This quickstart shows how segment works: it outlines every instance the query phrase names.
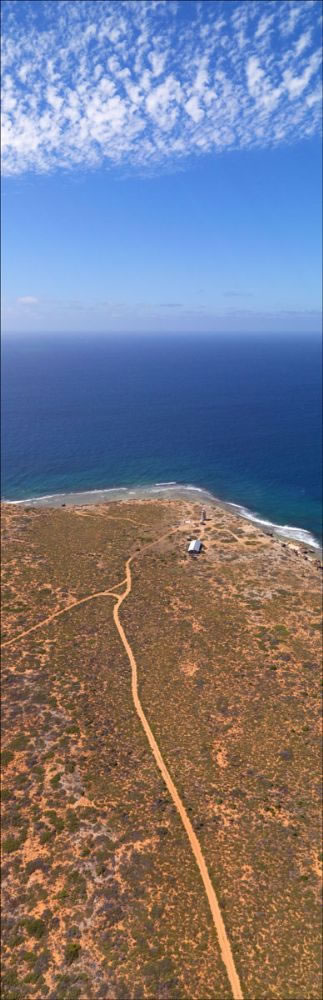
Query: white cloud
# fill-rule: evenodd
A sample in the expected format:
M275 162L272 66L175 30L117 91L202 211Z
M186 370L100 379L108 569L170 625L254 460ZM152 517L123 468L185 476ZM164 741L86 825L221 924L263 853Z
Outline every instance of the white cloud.
M257 39L261 38L264 34L268 33L268 31L274 20L274 13L265 15L260 18L255 34L255 38Z
M248 86L249 92L252 97L257 97L263 81L264 77L264 73L259 64L258 58L252 55L248 60L246 71L247 76Z
M148 55L148 59L151 65L153 74L155 76L160 76L164 69L165 64L166 60L166 52L159 52L153 49Z
M146 107L148 112L160 127L164 129L170 129L173 125L177 116L177 105L181 98L181 88L178 82L173 75L169 75L163 82L149 92L146 101ZM157 135L155 139L158 145L159 136Z
M30 306L37 305L39 301L36 297L27 295L27 296L18 297L17 299L17 303L21 305L25 305Z
M311 43L312 33L311 29L306 30L300 37L295 44L295 55L297 59L308 46Z
M289 69L285 71L283 76L285 85L288 91L290 98L294 99L299 97L306 88L311 78L318 68L321 62L321 51L319 50L313 53L309 60L308 64L304 67L303 71L299 76L295 76Z
M287 0L287 1L284 5L284 13L285 15L281 23L281 31L283 35L291 35L294 31L298 20L302 13L302 4L297 0L295 2L291 2L291 0ZM309 0L307 0L308 8L310 5Z
M221 0L215 4L193 3L184 19L182 5L168 0L89 0L63 0L37 5L4 0L4 19L2 68L3 90L2 137L3 173L14 174L29 170L44 172L59 168L68 169L114 164L152 170L195 153L297 141L320 130L320 0L256 0L238 3L234 8Z
M197 96L193 96L185 103L185 108L188 113L195 123L198 123L204 116L204 112L199 105Z

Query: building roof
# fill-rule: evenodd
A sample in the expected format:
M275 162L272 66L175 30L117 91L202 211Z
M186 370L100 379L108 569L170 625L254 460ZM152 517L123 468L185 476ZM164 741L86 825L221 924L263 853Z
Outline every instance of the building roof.
M190 543L188 547L188 552L200 552L202 545L201 541L197 539L193 539Z

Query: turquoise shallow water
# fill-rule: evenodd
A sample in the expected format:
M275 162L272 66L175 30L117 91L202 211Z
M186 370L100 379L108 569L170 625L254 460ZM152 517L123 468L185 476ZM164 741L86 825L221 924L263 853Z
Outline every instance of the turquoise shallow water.
M321 367L319 338L312 335L301 337L238 336L106 337L93 334L80 336L44 335L6 336L3 341L2 376L2 498L14 500L47 494L116 487L148 486L167 481L204 487L218 497L241 505L266 520L283 525L292 525L321 539Z

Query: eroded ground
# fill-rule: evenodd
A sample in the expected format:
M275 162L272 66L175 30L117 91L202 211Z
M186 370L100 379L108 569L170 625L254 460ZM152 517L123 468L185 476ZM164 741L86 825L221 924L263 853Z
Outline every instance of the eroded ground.
M320 990L320 808L320 572L317 557L308 556L301 546L280 542L218 507L208 507L202 556L193 560L186 555L187 539L200 531L200 506L177 501L136 501L95 507L48 510L3 508L3 644L86 596L111 589L123 580L125 559L137 550L132 567L132 589L119 614L137 661L142 705L198 837L218 896L246 1000L284 999L319 1000ZM226 1000L231 994L200 877L184 830L154 762L132 703L129 664L112 619L115 598L108 594L77 606L3 648L2 832L3 942L3 1000L38 998L77 1000L148 998ZM141 549L176 527L178 531L139 554Z

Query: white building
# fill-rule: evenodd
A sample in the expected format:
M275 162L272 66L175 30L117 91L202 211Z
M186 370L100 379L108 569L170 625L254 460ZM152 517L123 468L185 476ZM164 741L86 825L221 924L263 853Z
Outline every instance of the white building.
M191 554L198 553L201 551L202 547L202 543L201 541L197 539L193 539L189 544L188 548L188 552Z

